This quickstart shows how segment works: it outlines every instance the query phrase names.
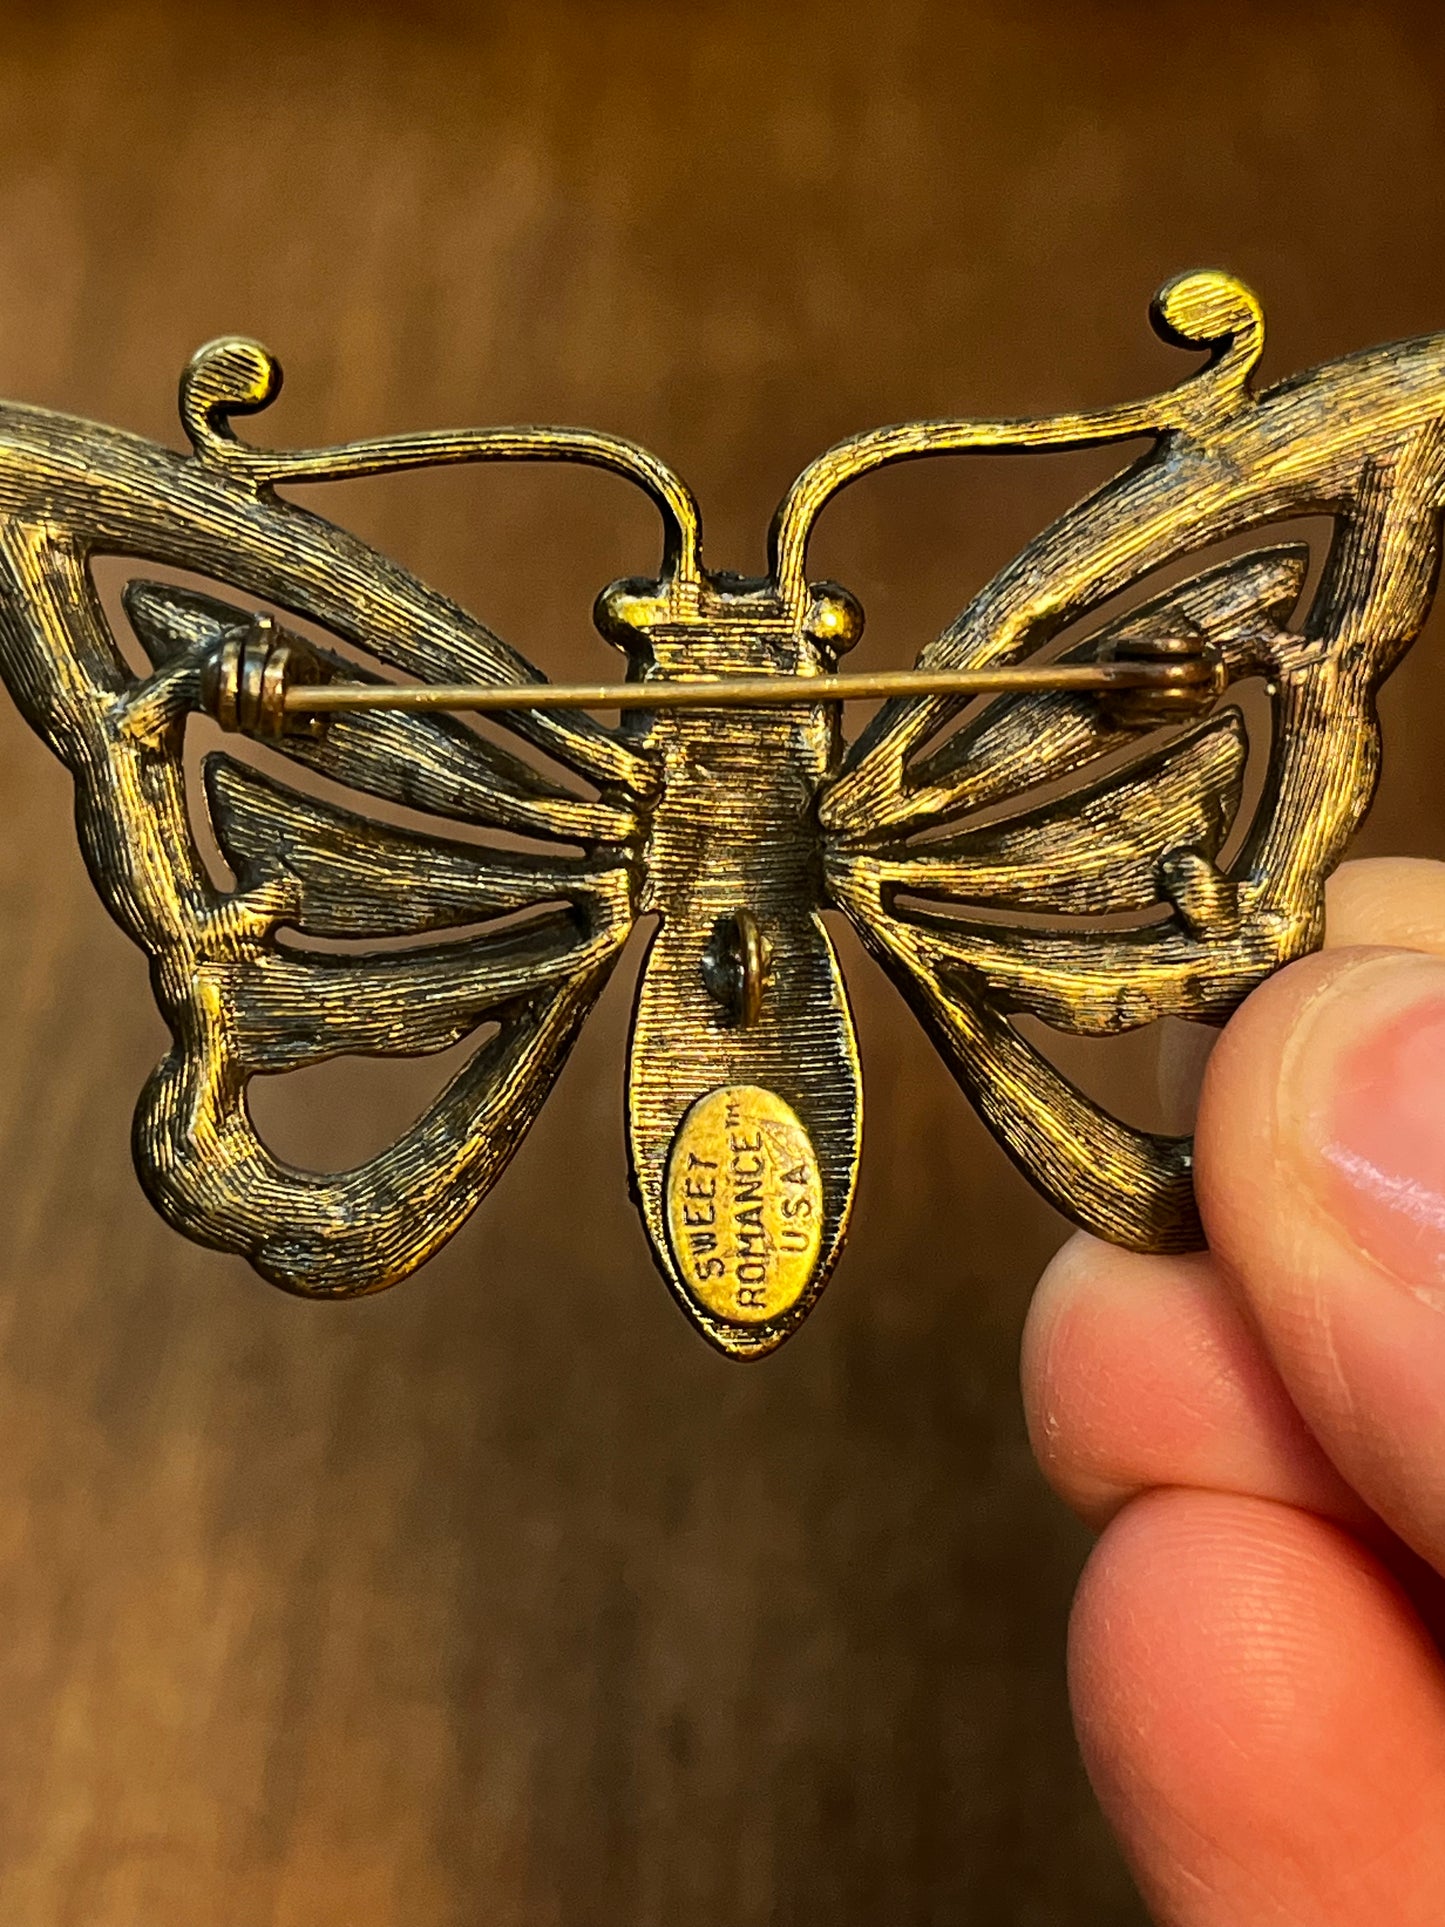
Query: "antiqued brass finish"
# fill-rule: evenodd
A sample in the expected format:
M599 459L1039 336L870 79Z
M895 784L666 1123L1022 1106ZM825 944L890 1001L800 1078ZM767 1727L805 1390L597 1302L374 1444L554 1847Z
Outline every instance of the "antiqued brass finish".
M1197 1244L1188 1141L1132 1128L1074 1088L1015 1019L1091 1036L1174 1017L1217 1025L1268 972L1320 941L1323 884L1369 804L1380 759L1373 695L1423 625L1434 588L1445 472L1445 335L1377 349L1256 392L1263 323L1256 299L1228 275L1196 272L1167 284L1153 304L1156 330L1206 363L1165 393L1117 408L1032 421L919 421L844 441L804 471L778 511L763 579L706 572L695 500L671 470L631 442L575 428L464 429L294 452L251 446L233 426L277 394L280 367L258 343L226 338L199 351L181 381L187 456L120 432L23 406L0 407L0 671L28 720L74 773L81 846L106 906L145 952L174 1044L140 1096L133 1144L143 1184L171 1223L302 1295L343 1297L396 1282L453 1234L506 1166L639 916L656 917L636 1002L627 1111L634 1187L657 1262L699 1328L729 1354L766 1353L808 1314L842 1246L859 1162L862 1102L852 1020L825 916L842 910L904 993L1003 1145L1062 1210L1103 1237L1151 1251ZM623 681L554 687L471 616L278 489L444 464L511 460L584 462L626 477L651 497L663 525L659 571L604 590L594 620L628 664ZM864 615L847 589L806 577L808 536L827 501L858 478L905 459L1131 443L1145 450L1023 550L905 672L839 674ZM395 1144L351 1171L293 1169L262 1144L246 1104L248 1082L348 1053L424 1055L473 1037L474 1054ZM204 809L231 877L217 878L198 843L182 760L188 729L217 725L249 741L251 761L213 752L204 766ZM131 668L91 578L103 554L139 564L123 600L148 671ZM1309 543L1278 532L1246 554L1238 538L1311 516L1333 529L1313 576ZM887 700L854 741L844 739L843 705L861 695ZM203 576L218 592L145 579L158 566ZM343 806L325 784L393 812L388 822ZM292 633L275 611L303 619L330 640ZM1223 696L1255 687L1255 721ZM490 714L499 738L449 712Z
M819 1256L822 1219L822 1179L808 1134L789 1106L773 1092L754 1086L727 1086L700 1097L683 1118L670 1154L667 1173L668 1242L686 1290L708 1313L732 1325L765 1326L785 1317L811 1284Z

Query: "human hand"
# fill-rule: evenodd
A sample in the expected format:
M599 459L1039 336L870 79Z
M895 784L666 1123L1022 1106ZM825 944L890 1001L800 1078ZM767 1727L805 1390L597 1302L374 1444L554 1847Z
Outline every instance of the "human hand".
M1047 1270L1026 1326L1023 1377L1035 1452L1056 1490L1102 1532L1075 1599L1070 1638L1071 1691L1082 1748L1096 1790L1160 1927L1439 1927L1445 1920L1445 1122L1445 865L1402 860L1348 865L1330 885L1328 951L1291 966L1256 991L1226 1029L1210 1060L1199 1110L1197 1187L1212 1251L1194 1258L1144 1258L1076 1237Z

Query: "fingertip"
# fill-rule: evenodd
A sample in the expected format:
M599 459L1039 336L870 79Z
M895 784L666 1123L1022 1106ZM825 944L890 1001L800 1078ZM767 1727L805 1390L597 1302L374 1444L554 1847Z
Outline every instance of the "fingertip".
M1296 961L1265 980L1238 1009L1216 1041L1204 1067L1196 1121L1196 1186L1212 1242L1227 1243L1232 1224L1263 1214L1288 1201L1288 1183L1282 1189L1273 1138L1281 1071L1290 1040L1302 1032L1311 1010L1357 970L1360 951L1402 950L1414 954L1445 955L1445 864L1421 859L1383 858L1344 863L1327 885L1327 950Z
M1380 1565L1340 1528L1294 1508L1230 1494L1161 1490L1132 1502L1108 1527L1087 1566L1070 1625L1070 1678L1081 1744L1097 1792L1150 1901L1164 1919L1187 1927L1319 1919L1344 1927L1438 1920L1445 1896L1445 1686L1439 1657L1399 1589Z
M1427 859L1395 857L1357 860L1342 865L1330 878L1326 890L1326 942L1330 948L1381 945L1445 955L1445 864Z
M1025 1412L1031 1443L1042 1472L1059 1495L1092 1524L1102 1524L1140 1488L1161 1481L1152 1474L1165 1466L1174 1470L1182 1403L1174 1372L1188 1296L1187 1282L1201 1261L1134 1254L1079 1233L1061 1249L1042 1277L1026 1320L1021 1360Z
M1280 972L1249 998L1226 1029L1206 1075L1196 1138L1196 1188L1209 1237L1295 1403L1340 1473L1390 1527L1437 1567L1445 1571L1445 1142L1445 961L1397 949L1352 949L1312 956Z
M1208 1256L1166 1257L1128 1254L1081 1235L1070 1241L1044 1275L1026 1324L1022 1365L1025 1408L1032 1444L1042 1470L1058 1494L1090 1523L1101 1524L1138 1493L1156 1486L1188 1486L1256 1494L1362 1521L1365 1510L1343 1484L1306 1429L1247 1321Z
M1303 1032L1312 1011L1354 972L1361 957L1376 954L1355 948L1313 953L1270 975L1240 1006L1222 1032L1204 1073L1195 1132L1195 1189L1211 1248L1229 1255L1246 1254L1255 1231L1268 1232L1289 1219L1297 1198L1293 1174L1281 1169L1277 1124L1282 1079L1294 1040Z
M1027 1312L1021 1344L1020 1371L1026 1424L1035 1458L1046 1479L1063 1500L1091 1522L1102 1523L1125 1497L1103 1470L1111 1455L1096 1450L1098 1382L1093 1370L1099 1319L1109 1320L1109 1276L1116 1261L1130 1262L1131 1254L1116 1252L1088 1234L1079 1232L1064 1244L1042 1274Z

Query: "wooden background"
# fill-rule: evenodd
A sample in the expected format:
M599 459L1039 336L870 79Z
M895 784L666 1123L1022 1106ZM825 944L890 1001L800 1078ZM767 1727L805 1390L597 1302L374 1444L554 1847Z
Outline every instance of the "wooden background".
M620 1092L631 973L616 978L546 1113L501 1186L442 1260L394 1294L351 1307L307 1307L163 1229L129 1174L128 1112L163 1042L141 963L93 900L71 838L64 776L5 708L0 727L0 1920L12 1927L921 1927L943 1922L1125 1927L1141 1918L1072 1752L1060 1663L1067 1598L1086 1543L1029 1468L1015 1389L1016 1337L1032 1280L1061 1230L983 1135L896 997L849 947L865 1056L868 1132L856 1238L819 1312L781 1356L741 1369L704 1348L654 1277L624 1187ZM1142 4L577 0L568 5L58 4L0 7L0 391L174 438L173 378L193 345L224 329L260 334L291 369L275 437L322 440L456 420L575 419L634 434L672 461L701 494L713 566L757 567L770 509L802 462L842 433L909 415L1107 404L1181 372L1144 326L1147 296L1170 271L1204 262L1234 267L1266 298L1272 372L1445 322L1445 38L1432 6ZM605 669L586 614L597 586L654 562L651 514L604 478L515 472L424 477L355 489L333 509L464 600L558 676ZM817 560L863 593L873 622L864 660L899 663L1098 468L1045 457L1002 469L950 463L879 478L829 515ZM1444 632L1424 644L1388 694L1389 774L1367 847L1445 851ZM341 1067L262 1094L283 1149L350 1159L379 1143L418 1096L414 1070Z

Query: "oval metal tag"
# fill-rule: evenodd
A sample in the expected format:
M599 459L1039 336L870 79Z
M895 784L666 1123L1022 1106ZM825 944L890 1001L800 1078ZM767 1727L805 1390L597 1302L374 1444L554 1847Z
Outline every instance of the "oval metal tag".
M818 1262L823 1232L822 1178L810 1136L790 1106L774 1093L755 1085L724 1086L695 1101L681 1121L669 1155L666 1180L667 1227L674 1258L689 1292L716 1316L741 1324L764 1324L785 1314L805 1292Z

